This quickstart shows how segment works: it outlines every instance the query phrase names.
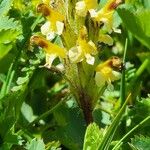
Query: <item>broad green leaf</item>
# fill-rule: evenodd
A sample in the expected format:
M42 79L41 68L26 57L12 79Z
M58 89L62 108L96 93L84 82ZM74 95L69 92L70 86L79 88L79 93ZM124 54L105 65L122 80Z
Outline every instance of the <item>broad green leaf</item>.
M8 29L10 30L2 30L0 33L0 60L2 58L12 49L13 45L13 44L20 33L21 32L16 30L12 30Z
M72 107L67 106L69 105L64 103L56 109L55 110L53 114L55 119L58 124L58 125L57 129L55 133L58 138L59 141L69 149L74 150L78 150L82 149L84 137L85 131L86 126L83 118L82 118L80 109L76 106L75 107L75 103ZM71 101L70 99L69 101Z
M103 133L102 132L99 128L97 124L96 126L96 123L93 123L91 124L87 127L85 135L84 142L83 150L98 150L99 147L98 146L101 142L103 137Z
M13 2L13 0L3 0L0 5L0 17L7 15L7 14L11 7Z
M14 18L9 18L8 16L6 17L1 17L0 20L0 31L5 30L11 29L12 30L16 30L18 27L19 26L17 21L14 21Z
M118 13L126 27L141 43L150 49L150 18L149 20L150 16L150 10L148 9L140 9L136 11L133 8L126 5L123 5L123 6L117 9Z
M144 7L146 8L150 8L150 1L148 0L143 0Z
M134 136L136 137L132 139L131 142L132 145L139 150L149 150L150 148L150 137L138 136Z
M22 105L21 110L22 114L28 122L32 122L35 118L35 116L34 116L32 108L27 104L24 102Z
M38 139L33 139L29 144L28 142L26 149L29 150L45 150L45 145L43 141L44 140Z

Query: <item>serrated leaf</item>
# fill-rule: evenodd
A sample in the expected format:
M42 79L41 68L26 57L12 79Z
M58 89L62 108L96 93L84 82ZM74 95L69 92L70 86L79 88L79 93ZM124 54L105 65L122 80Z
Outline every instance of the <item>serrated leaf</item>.
M3 0L0 5L0 17L7 15L7 14L11 7L13 2L13 0Z
M38 139L33 139L27 146L27 150L45 150L45 145L43 141L44 140Z
M97 123L93 123L91 124L87 127L85 135L84 142L83 150L98 150L99 147L98 147L102 140L103 136L102 132L101 131L97 125L95 124Z
M29 77L27 76L23 77L19 77L16 82L17 82L18 86L19 85L26 83L29 79Z
M18 22L13 20L15 19L13 18L9 18L8 16L6 17L1 17L0 20L0 32L3 30L9 30L7 29L16 30L18 27Z
M131 142L132 145L139 150L149 150L150 148L150 137L138 136L134 136L136 137L132 139Z
M148 9L140 9L137 11L136 11L131 7L126 6L128 5L123 5L123 6L117 9L118 13L126 27L141 43L150 49L150 18L149 20L150 16L150 10Z
M0 32L0 59L1 59L12 49L13 43L16 39L20 33L20 31L12 30L5 30L7 31L4 30Z

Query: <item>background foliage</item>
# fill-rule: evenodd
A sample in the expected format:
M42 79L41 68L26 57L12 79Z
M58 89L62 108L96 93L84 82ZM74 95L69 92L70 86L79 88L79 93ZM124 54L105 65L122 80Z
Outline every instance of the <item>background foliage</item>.
M7 150L13 149L18 150L25 149L29 150L68 149L72 150L89 149L112 149L118 143L116 149L120 149L125 150L129 149L138 150L148 150L150 146L150 120L147 119L143 124L138 124L145 118L149 117L150 111L150 95L148 95L150 91L150 67L149 69L150 61L150 2L146 0L126 0L126 4L121 5L116 11L115 20L115 25L122 29L122 34L112 34L115 44L111 47L102 44L103 50L101 56L103 56L101 59L109 58L110 56L115 55L122 57L126 38L128 39L128 45L126 59L125 84L126 82L126 96L131 93L130 99L126 101L128 108L124 105L120 111L121 100L119 99L120 95L120 87L121 81L115 82L113 91L105 90L105 91L93 113L95 123L89 125L86 131L86 124L81 111L74 99L69 90L68 84L59 74L55 73L48 69L41 67L44 63L44 53L38 48L31 48L29 39L32 35L40 31L40 27L44 20L42 16L36 13L36 5L40 2L37 0L0 0L0 88L0 150ZM140 126L121 141L120 140L136 126ZM100 5L104 4L107 0L102 0ZM119 113L118 118L115 116Z

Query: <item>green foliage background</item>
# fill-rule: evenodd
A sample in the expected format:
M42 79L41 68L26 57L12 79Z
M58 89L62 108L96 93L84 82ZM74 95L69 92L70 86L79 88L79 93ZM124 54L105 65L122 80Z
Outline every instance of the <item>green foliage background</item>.
M69 90L69 84L58 74L54 73L50 70L43 67L45 55L39 48L31 48L29 38L35 33L39 33L41 24L44 22L44 18L40 15L36 13L35 7L40 2L37 0L0 0L0 150L8 150L12 149L17 150L45 150L51 149L55 150L60 148L72 150L89 149L94 150L113 149L117 143L119 143L117 149L125 150L129 149L138 150L148 150L150 146L150 120L147 119L144 123L139 124L142 120L150 116L150 84L150 23L150 2L146 0L125 0L126 4L121 5L116 11L115 21L115 25L122 29L122 34L112 34L115 44L113 47L103 46L102 59L108 58L115 54L122 58L126 37L128 40L128 45L126 59L128 66L125 72L126 96L131 92L131 99L127 102L130 107L123 106L119 114L119 118L115 117L119 112L121 103L119 98L121 81L114 83L114 91L106 90L100 99L93 113L95 123L89 125L86 131L86 124L82 114L82 110L78 106ZM137 125L140 126L121 141L120 140ZM107 0L102 0L100 4L102 6Z

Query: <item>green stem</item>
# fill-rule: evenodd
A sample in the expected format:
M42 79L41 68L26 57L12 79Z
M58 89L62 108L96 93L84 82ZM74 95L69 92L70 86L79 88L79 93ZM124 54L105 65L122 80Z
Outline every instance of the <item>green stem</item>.
M121 82L120 92L121 98L121 107L125 101L125 87L126 89L125 84L125 69L124 67L122 71ZM128 41L126 38L125 45L125 46L123 58L123 65L125 65L126 59L126 55L127 49Z
M133 128L122 138L121 137L121 141L120 139L119 141L114 147L112 150L118 149L118 147L124 139L125 139L134 131L142 125L147 121L150 119L150 116L147 117L137 125Z
M33 125L42 119L46 118L46 117L52 113L54 112L52 111L54 111L67 99L65 98L63 99L51 109L44 113L40 116L30 123L28 124L27 128Z
M135 79L137 79L143 72L148 65L149 63L149 59L147 59L149 58L145 59L141 66L139 68L136 72L135 75Z

